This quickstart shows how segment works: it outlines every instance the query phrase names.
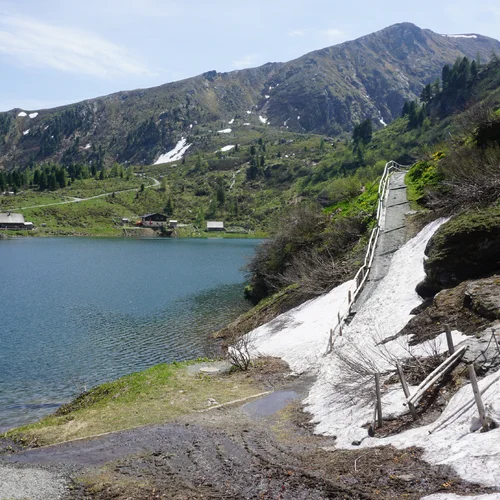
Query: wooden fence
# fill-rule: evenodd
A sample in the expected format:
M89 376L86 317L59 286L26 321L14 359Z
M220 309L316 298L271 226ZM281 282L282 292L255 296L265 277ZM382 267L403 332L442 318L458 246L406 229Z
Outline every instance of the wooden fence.
M338 324L330 331L328 346L325 354L330 353L334 346L335 340L338 336L342 336L342 326L345 320L350 313L352 306L361 292L368 278L373 262L380 232L380 226L383 213L384 201L387 194L390 177L394 171L407 172L410 167L401 165L393 161L390 161L386 163L379 185L378 192L378 202L376 216L376 225L371 232L368 245L363 264L359 269L354 277L356 287L354 291L349 291L347 299L347 307L344 313L339 313L337 317Z

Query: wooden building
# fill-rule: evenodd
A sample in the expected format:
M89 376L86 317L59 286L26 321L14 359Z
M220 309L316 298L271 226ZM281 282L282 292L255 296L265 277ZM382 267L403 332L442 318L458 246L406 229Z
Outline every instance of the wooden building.
M207 221L207 231L224 231L224 222L220 221Z
M157 228L167 226L167 218L165 215L158 213L152 213L154 214L149 214L141 216L142 226L144 227Z
M34 228L33 222L25 222L24 215L10 212L5 213L0 213L0 229L23 230L30 230Z

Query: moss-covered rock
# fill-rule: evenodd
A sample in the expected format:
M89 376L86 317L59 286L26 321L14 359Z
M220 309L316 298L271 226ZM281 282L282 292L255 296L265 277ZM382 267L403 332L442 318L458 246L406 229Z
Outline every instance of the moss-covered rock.
M485 209L471 210L454 217L442 226L431 239L428 244L425 252L428 258L423 265L427 276L423 282L418 285L417 292L424 297L431 295L442 289L453 287L466 280L489 276L500 270L500 207L496 206Z

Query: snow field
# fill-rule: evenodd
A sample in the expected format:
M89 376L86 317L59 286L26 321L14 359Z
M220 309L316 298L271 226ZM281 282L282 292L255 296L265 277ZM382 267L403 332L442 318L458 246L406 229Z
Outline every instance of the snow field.
M348 291L354 292L355 282L351 280L335 288L328 293L305 303L279 316L270 322L252 331L248 335L252 345L254 357L259 354L280 357L286 361L294 372L300 373L314 366L323 355L327 349L329 337L329 329L336 325L338 312L342 315L346 312L348 304Z
M343 337L336 337L333 352L324 357L330 330L336 323L337 312L343 313L347 306L347 292L355 287L352 281L344 283L327 294L307 302L249 333L254 353L278 356L288 362L292 370L299 372L313 368L318 371L318 377L305 402L307 411L312 413L317 433L336 436L337 447L353 448L352 441L361 441L361 447L392 445L401 448L416 446L424 449L424 459L430 463L450 465L464 479L500 488L500 428L484 433L470 431L471 420L478 415L471 387L468 383L457 392L439 419L432 424L416 428L382 439L368 437L365 425L373 420L374 392L373 372L395 371L395 360L447 351L444 331L437 339L412 348L408 347L408 339L402 337L378 346L379 342L399 332L411 318L410 311L422 301L415 291L415 285L424 278L423 261L426 244L445 219L441 219L430 224L395 253L388 272L349 325L344 328ZM500 371L485 377L479 384L487 414L500 423ZM384 417L397 416L408 411L400 383L385 388L382 399ZM358 380L345 377L346 365L344 360L349 358L366 367L366 373L359 375ZM451 500L459 497L447 494L426 496L430 500ZM453 338L455 346L467 337L454 330ZM499 494L477 496L471 498L500 500ZM369 397L356 393L365 385ZM337 389L343 381L344 395ZM410 387L410 392L414 393L416 387Z
M27 113L23 111L22 111L18 113L18 117L26 117L27 115Z
M186 138L182 137L177 143L173 149L159 157L154 164L155 165L161 164L168 163L181 160L187 150L192 144L187 144Z
M32 112L34 113L30 113L29 116L30 119L36 118L38 116L38 112Z

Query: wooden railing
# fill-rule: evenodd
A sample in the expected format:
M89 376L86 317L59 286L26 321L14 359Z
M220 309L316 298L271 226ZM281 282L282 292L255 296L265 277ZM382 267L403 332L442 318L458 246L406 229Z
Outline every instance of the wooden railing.
M378 192L378 200L376 216L376 225L371 232L368 245L363 264L359 269L354 277L356 285L354 291L349 291L347 299L347 308L343 314L338 313L337 320L338 322L335 328L331 329L326 354L330 353L334 345L337 336L342 336L342 326L345 320L350 313L352 306L361 292L368 278L371 269L380 232L381 219L383 214L384 202L387 193L390 177L394 171L407 172L410 167L401 165L394 161L390 161L386 163L379 185Z

